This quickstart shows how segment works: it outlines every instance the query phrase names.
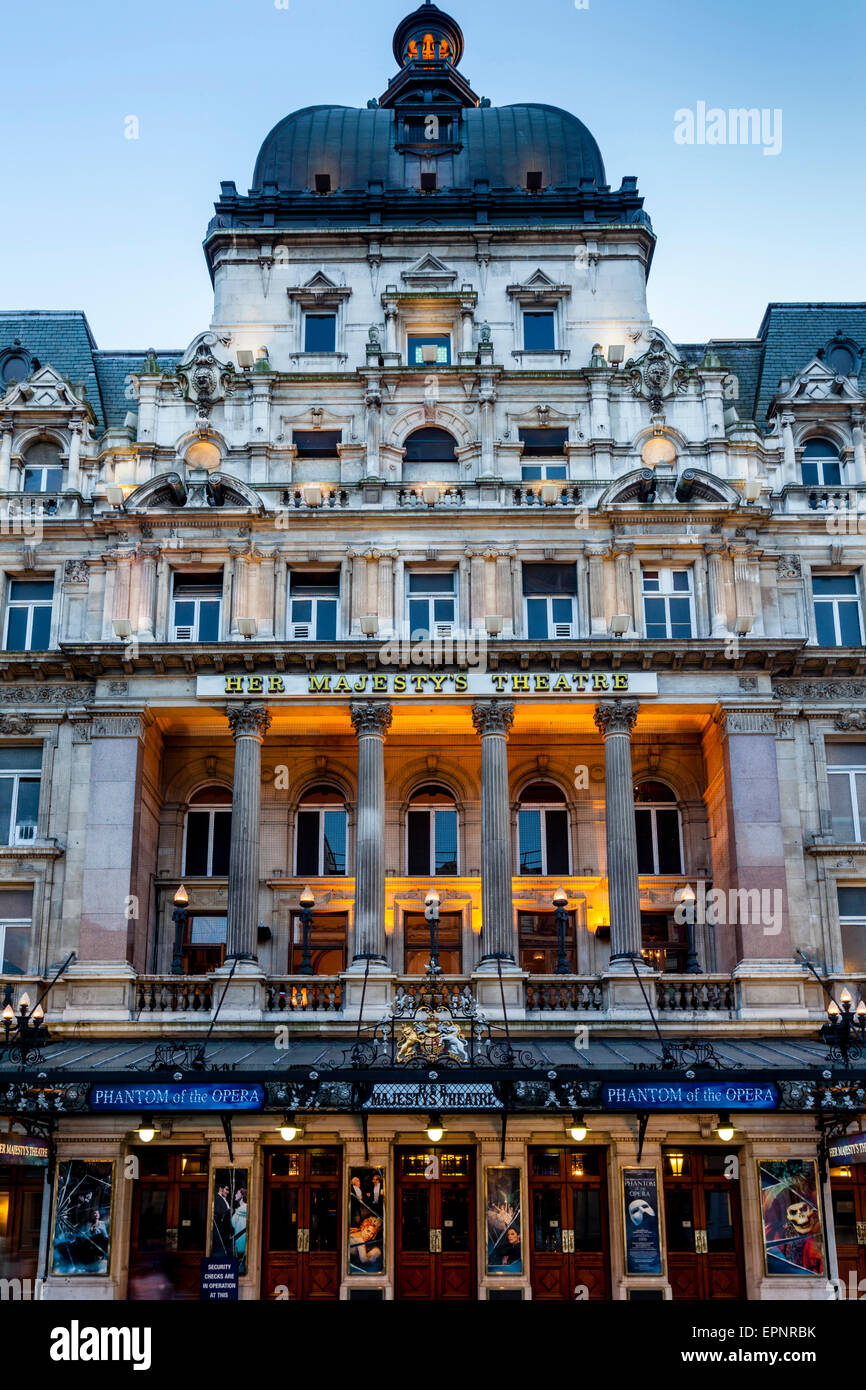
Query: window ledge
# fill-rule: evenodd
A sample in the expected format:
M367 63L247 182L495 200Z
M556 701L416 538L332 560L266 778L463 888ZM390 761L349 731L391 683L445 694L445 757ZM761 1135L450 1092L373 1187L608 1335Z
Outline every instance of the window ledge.
M348 361L348 352L335 350L333 351L317 352L297 351L289 354L291 360L295 362L304 362L328 364L337 361L342 363Z
M555 359L562 363L567 362L571 354L570 349L562 348L553 348L549 349L514 349L511 354L518 362L522 362L524 358L530 359L533 364L542 365L541 359Z
M28 859L54 859L63 856L65 851L64 847L59 844L53 836L20 845L0 845L0 861Z

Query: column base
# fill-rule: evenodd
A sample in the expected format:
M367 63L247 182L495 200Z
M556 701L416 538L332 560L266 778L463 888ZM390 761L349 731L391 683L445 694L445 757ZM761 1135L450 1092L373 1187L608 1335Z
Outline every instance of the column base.
M814 992L810 986L815 983L804 967L789 959L752 958L739 961L732 972L732 977L737 983L738 1006L737 1015L739 1019L801 1019L809 1016L809 998Z
M656 1010L656 999L655 982L662 977L658 973L648 968L640 971L641 979L639 983L629 965L628 975L622 972L610 971L602 977L606 984L607 1014L608 1018L634 1021L639 1018L651 1022L651 1016L641 987L642 983L649 999L650 1007Z
M639 954L635 956L623 953L617 953L611 957L605 973L613 975L627 975L635 979L635 966L641 975L654 973L649 963Z
M357 1021L360 1017L363 997L363 1019L374 1022L382 1018L389 1008L393 995L396 976L385 963L372 962L365 989L364 967L367 962L361 962L361 970L352 969L341 974L342 994L342 1018Z
M495 961L488 963L482 961L471 977L478 1006L487 1017L501 1021L504 1017L502 1002L504 994L505 1010L509 1023L525 1020L526 1011L525 998L525 984L528 974L512 962L502 962L502 977L501 984Z
M231 1022L252 1022L266 1010L267 1004L266 989L267 977L256 960L239 958L230 959L211 974L214 982L213 1005L214 1011L222 1004L219 1010L218 1023ZM227 983L230 973L232 979Z
M62 990L65 994L61 1015L63 1022L92 1021L129 1021L133 1011L132 986L137 977L135 968L128 962L77 961L68 968L43 1004L47 1015L53 1012L53 1001Z

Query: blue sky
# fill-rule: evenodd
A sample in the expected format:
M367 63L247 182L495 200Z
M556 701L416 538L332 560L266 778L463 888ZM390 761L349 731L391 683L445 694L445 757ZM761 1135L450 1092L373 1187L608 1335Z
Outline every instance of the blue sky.
M583 10L572 0L442 0L466 32L462 71L494 104L541 100L566 107L584 120L599 141L611 185L635 173L659 240L648 288L654 320L677 341L755 334L768 300L863 300L866 200L863 161L866 109L862 81L866 10L861 0L838 0L831 6L798 0L652 0L590 0ZM144 4L43 0L39 6L13 5L4 15L4 70L0 104L4 136L3 250L0 259L0 304L7 308L84 308L101 348L182 347L208 323L212 296L200 244L222 178L247 190L259 144L271 126L292 109L322 101L360 106L381 93L395 69L390 47L393 28L412 5L390 0L151 0ZM674 141L675 111L706 106L782 109L782 152L767 157L759 146L680 145ZM138 117L139 139L124 139L125 118Z

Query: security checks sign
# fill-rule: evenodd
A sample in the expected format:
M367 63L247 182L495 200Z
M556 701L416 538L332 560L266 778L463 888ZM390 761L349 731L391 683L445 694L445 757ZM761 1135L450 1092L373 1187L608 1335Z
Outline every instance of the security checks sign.
M657 676L647 672L542 671L513 672L427 668L423 670L398 669L353 673L306 672L200 675L196 684L196 698L211 701L244 698L274 701L299 698L342 699L376 696L403 699L431 699L500 697L541 700L596 699L600 697L653 696L658 694Z

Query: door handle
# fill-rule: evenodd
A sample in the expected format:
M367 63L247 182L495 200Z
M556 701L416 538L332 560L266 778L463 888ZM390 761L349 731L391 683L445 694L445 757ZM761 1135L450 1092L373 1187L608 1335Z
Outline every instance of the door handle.
M298 1228L297 1235L297 1249L298 1253L304 1253L309 1252L310 1231L309 1228Z
M857 1240L858 1245L866 1245L866 1221L860 1221L856 1222Z
M562 1253L574 1253L575 1247L575 1234L573 1229L563 1228L561 1233L562 1249Z
M694 1234L695 1236L695 1252L698 1254L707 1254L708 1250L707 1233L705 1229L696 1229Z
M442 1247L442 1231L438 1228L430 1228L429 1233L429 1249L430 1253L441 1253Z

